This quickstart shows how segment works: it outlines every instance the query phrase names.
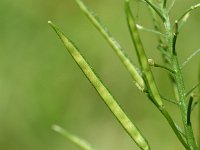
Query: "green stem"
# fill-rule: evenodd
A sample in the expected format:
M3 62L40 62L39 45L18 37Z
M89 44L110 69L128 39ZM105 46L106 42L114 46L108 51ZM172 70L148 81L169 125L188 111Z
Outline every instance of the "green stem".
M130 1L126 0L125 3L125 8L127 19L128 24L131 35L131 37L135 47L139 62L143 72L144 80L147 86L148 92L148 96L151 100L161 112L167 120L178 138L185 147L186 148L188 149L188 147L184 140L177 129L175 124L171 117L168 113L164 106L159 93L156 85L154 79L153 75L148 62L147 57L144 50L139 34L136 27L135 20L130 9L129 2Z
M168 68L168 67L157 64L155 64L154 67L157 67L165 69L165 70L169 71L169 72L174 74L176 72L170 68Z
M197 148L196 141L195 143L194 135L192 130L192 126L188 124L187 123L187 106L185 96L185 88L182 74L181 69L177 56L174 43L174 34L171 28L171 24L169 20L169 17L165 17L167 18L165 24L166 31L167 33L166 35L168 36L167 39L169 51L172 55L171 62L172 67L171 68L175 71L174 78L176 82L176 87L178 92L179 104L180 104L179 106L181 113L183 123L185 131L187 143L191 150L196 150ZM167 13L166 16L168 16Z
M187 144L184 140L182 136L181 135L181 134L177 128L176 124L174 122L169 114L166 110L167 109L159 109L160 111L167 120L169 123L172 129L176 135L179 140L183 145L186 149L190 149L189 148Z
M174 69L175 71L176 69L175 77L175 81L176 79L178 93L179 97L180 109L182 117L182 119L185 131L187 142L189 146L192 150L196 150L197 148L197 147L194 136L191 124L188 124L187 121L187 106L185 96L185 90L182 74L178 60L177 56L173 56L172 59L172 65Z

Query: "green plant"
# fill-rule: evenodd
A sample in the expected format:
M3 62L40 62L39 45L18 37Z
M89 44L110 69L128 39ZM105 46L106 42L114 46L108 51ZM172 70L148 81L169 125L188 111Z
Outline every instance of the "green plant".
M176 0L172 0L170 5L168 6L169 1L165 0L154 1L152 0L140 0L145 3L146 3L150 10L155 29L153 30L144 28L143 26L136 24L135 20L129 5L129 0L125 0L125 12L130 33L136 52L140 67L140 71L133 65L119 44L91 10L89 10L81 0L76 0L76 2L92 23L103 36L113 49L130 74L139 90L147 96L166 119L177 137L184 147L188 150L197 150L199 147L195 139L190 118L192 111L198 103L200 101L194 101L196 95L199 96L199 94L194 94L194 90L199 86L199 83L186 92L183 79L182 68L195 56L200 52L200 50L196 51L181 65L178 59L178 52L176 48L176 42L180 31L185 22L187 21L190 15L193 10L200 7L200 4L195 5L186 10L173 24L170 20L169 13ZM50 21L48 22L58 35L66 48L78 65L88 79L102 98L102 99L129 135L141 149L147 150L150 149L148 142L144 136L132 121L127 116L115 99L95 73L86 60L81 54L76 46ZM140 38L138 30L143 30L152 32L157 34L158 42L158 48L160 51L165 64L165 66L160 65L155 63L154 60L148 58L143 47L143 44ZM166 69L171 80L171 84L173 85L176 98L176 100L169 100L161 96L155 82L151 67L158 67ZM183 129L179 127L172 118L165 106L164 100L168 100L177 106L180 110L182 119ZM73 142L80 146L81 144L77 142L74 142L74 136L66 135L67 131L61 130L54 129L58 132L64 135ZM164 26L164 30L160 27L160 23L159 18ZM82 149L91 149L85 147Z

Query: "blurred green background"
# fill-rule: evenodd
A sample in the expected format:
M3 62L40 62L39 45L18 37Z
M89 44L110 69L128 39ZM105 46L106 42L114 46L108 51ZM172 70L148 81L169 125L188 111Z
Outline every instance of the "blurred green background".
M78 148L50 129L53 124L58 124L72 132L86 139L91 143L99 150L129 150L138 149L113 116L67 52L55 33L48 25L46 21L51 20L58 25L63 31L67 35L73 40L98 74L130 117L137 125L148 139L152 149L173 150L183 149L179 142L166 121L149 100L141 93L136 88L127 72L110 47L82 13L73 0L0 0L0 150L7 150L78 150ZM137 64L136 56L132 46L126 23L123 4L123 0L85 0L85 3L94 10L124 48L130 56L135 64ZM196 9L193 13L180 34L177 47L180 61L183 62L187 56L200 47L199 41L200 29L200 11ZM187 90L197 82L199 61L199 56L196 56L183 70ZM152 28L151 18L145 5L135 0L132 4L138 22L144 26ZM156 49L156 37L150 33L141 32L142 39L144 42L149 58L152 58L161 63L159 53ZM167 75L159 69L153 69L156 77L156 81L162 94L172 98L172 90ZM178 17L192 4L196 4L200 0L177 0L174 8L172 12L172 20ZM175 106L166 102L167 107L175 120L180 124L179 111ZM192 116L196 137L199 132L197 128L198 119L197 110L195 110Z

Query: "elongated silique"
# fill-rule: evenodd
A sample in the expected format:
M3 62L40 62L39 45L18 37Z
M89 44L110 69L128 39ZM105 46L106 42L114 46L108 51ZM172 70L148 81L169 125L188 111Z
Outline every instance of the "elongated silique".
M187 20L193 10L200 8L200 4L197 4L191 7L182 14L172 25L169 14L176 0L171 1L171 4L166 0L155 2L151 0L142 0L150 8L150 12L152 15L155 30L145 28L141 25L137 25L131 10L129 0L125 0L125 12L130 33L138 59L140 72L125 53L124 49L119 44L108 30L101 22L99 18L80 0L75 0L78 5L94 26L109 44L117 55L131 76L139 90L143 92L153 103L165 118L178 139L187 150L198 150L197 142L193 132L191 119L192 111L199 102L194 102L194 97L190 96L189 102L187 102L187 96L192 94L195 89L199 87L200 79L199 77L199 83L192 87L192 89L187 92L185 90L185 83L182 71L183 67L195 56L200 53L199 49L187 58L185 62L181 65L178 59L178 53L176 47L178 35L183 25ZM150 148L148 141L133 121L131 121L114 97L109 91L97 75L72 41L68 38L49 20L49 25L53 28L72 57L95 89L99 94L104 102L128 134L138 146L141 150L149 150ZM177 99L170 101L174 103L180 111L180 116L182 119L182 125L185 129L181 129L173 119L173 118L165 107L164 97L160 94L159 89L155 81L151 67L159 67L168 71L171 83L173 85L175 98ZM161 65L150 62L146 53L138 31L139 29L156 34L158 39L158 48L161 52L166 66ZM93 150L89 144L83 140L73 135L63 129L61 130L56 130L83 149L88 150ZM159 21L162 21L165 31L161 31L161 27L159 27Z

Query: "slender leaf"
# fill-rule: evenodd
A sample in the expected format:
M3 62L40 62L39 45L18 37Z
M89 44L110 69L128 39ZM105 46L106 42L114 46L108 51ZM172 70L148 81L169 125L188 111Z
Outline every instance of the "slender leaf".
M102 98L102 99L123 127L130 136L136 143L140 148L144 150L148 150L150 149L148 144L146 140L142 134L138 129L131 121L113 97L108 90L100 80L91 68L89 64L87 63L85 59L80 53L73 43L66 37L59 30L53 23L49 21L49 23L58 35L66 48L78 65L88 79L99 94Z

